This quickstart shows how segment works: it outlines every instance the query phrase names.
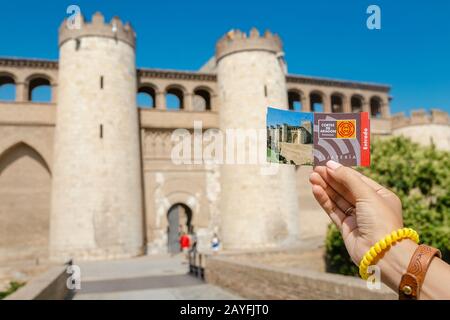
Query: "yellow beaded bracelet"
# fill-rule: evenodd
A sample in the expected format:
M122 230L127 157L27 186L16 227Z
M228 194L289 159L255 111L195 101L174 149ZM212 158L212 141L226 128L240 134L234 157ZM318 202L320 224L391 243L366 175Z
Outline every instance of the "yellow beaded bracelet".
M414 230L410 228L402 228L397 230L386 236L370 248L363 257L359 265L359 273L362 279L366 280L370 276L367 272L369 266L372 264L379 254L387 250L395 243L401 240L408 238L418 243L419 241L419 237L418 233Z

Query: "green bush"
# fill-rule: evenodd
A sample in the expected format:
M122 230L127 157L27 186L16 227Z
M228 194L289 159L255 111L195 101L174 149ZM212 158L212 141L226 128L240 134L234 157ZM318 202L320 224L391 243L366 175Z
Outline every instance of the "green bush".
M17 290L21 287L25 285L25 283L13 281L11 283L10 281L9 288L5 291L0 291L0 300L5 298L7 296L11 294Z
M373 141L371 153L371 168L361 168L361 172L395 192L402 201L404 222L405 226L413 228L420 234L420 242L439 248L443 255L443 259L450 263L450 152L436 150L434 145L427 147L420 146L403 137L397 137L388 139L380 139ZM357 275L357 268L352 262L345 248L343 241L337 229L333 226L329 226L325 244L326 248L325 258L328 272L339 273L349 275Z

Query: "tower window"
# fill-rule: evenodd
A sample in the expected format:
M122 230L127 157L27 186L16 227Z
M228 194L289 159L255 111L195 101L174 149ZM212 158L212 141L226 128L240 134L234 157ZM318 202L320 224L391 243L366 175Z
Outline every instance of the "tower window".
M103 124L100 124L99 129L99 134L101 140L103 137Z
M102 75L100 78L100 89L103 89L104 85L104 78Z

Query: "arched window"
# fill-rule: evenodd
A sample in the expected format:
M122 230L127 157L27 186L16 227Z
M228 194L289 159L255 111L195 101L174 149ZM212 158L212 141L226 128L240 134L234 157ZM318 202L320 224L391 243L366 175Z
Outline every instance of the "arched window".
M336 94L336 93L331 95L331 111L335 113L340 113L344 112L343 103L343 96L340 94Z
M375 96L370 99L370 106L371 116L373 117L380 118L381 116L381 110L382 102L380 97Z
M34 102L51 102L52 98L51 85L49 79L42 77L34 77L29 81L28 86L29 91L28 92L28 100Z
M0 101L15 101L16 97L16 89L15 82L13 77L9 75L1 75L0 73Z
M209 91L205 89L199 89L201 88L194 90L193 103L193 110L196 111L200 111L211 110L211 96Z
M310 102L311 108L309 109L313 112L323 112L323 94L322 94L318 92L314 92L310 93Z
M150 86L143 86L138 89L137 98L137 104L139 108L155 108L156 104L155 102L156 100L156 93L154 88Z
M302 109L301 95L299 91L295 90L289 90L288 93L288 102L289 110L294 110L301 111Z
M362 112L363 110L363 99L361 96L357 95L353 95L351 98L351 108L352 112Z
M184 105L183 92L180 88L174 87L166 89L166 108L169 110L179 110L184 109Z

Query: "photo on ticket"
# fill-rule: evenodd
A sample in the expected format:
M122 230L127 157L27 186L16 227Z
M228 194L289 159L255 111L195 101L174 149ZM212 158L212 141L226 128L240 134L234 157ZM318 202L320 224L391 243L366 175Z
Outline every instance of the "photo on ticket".
M313 165L313 113L309 112L301 112L278 109L269 107L267 111L267 161L278 163L300 165Z
M347 166L370 166L370 142L369 117L367 112L362 112L358 113L314 113L314 137L313 135L314 144L313 152L314 158L314 165L326 165L327 161L333 160Z

